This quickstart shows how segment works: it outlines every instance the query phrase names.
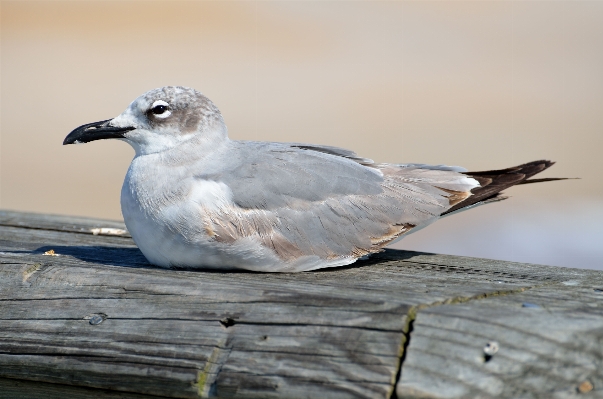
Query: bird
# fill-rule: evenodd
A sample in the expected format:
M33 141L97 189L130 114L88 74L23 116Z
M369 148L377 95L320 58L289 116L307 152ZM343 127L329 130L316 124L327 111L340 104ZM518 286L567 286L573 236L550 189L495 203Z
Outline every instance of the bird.
M347 265L381 251L388 245L446 216L506 198L500 192L515 185L555 180L560 178L531 179L534 175L550 167L555 162L540 160L501 170L469 172L463 167L441 165L377 163L346 149L323 145L233 140L229 138L222 114L211 100L195 89L179 86L167 86L148 91L136 99L117 117L80 126L67 135L62 144L80 144L102 139L123 140L134 148L135 154L126 174L121 191L121 208L126 226L138 248L152 265L167 268L242 270L262 272L300 272Z

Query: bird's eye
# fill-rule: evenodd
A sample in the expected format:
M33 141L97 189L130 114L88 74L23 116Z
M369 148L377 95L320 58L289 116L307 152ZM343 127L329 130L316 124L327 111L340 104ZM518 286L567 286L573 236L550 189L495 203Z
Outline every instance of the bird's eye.
M156 118L166 118L171 115L171 112L169 108L170 108L168 103L162 100L156 100L151 106L149 110Z
M158 105L152 108L152 112L157 115L160 114L164 113L168 108L167 106L162 105Z

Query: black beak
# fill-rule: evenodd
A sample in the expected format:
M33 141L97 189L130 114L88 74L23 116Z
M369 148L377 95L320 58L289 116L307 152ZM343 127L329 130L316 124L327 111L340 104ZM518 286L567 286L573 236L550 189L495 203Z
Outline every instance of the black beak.
M64 140L63 145L78 143L85 143L96 140L114 138L123 138L126 132L136 129L135 127L118 127L110 126L109 123L111 119L107 120L101 121L83 125L73 130Z

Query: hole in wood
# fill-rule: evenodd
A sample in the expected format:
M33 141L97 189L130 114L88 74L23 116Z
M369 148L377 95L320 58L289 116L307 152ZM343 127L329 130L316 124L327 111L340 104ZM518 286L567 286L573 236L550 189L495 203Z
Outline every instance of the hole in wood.
M484 362L489 362L496 353L498 352L499 348L499 344L495 341L491 341L486 344L483 349L484 358Z
M226 328L228 328L234 325L235 325L235 320L227 317L220 320L220 324Z

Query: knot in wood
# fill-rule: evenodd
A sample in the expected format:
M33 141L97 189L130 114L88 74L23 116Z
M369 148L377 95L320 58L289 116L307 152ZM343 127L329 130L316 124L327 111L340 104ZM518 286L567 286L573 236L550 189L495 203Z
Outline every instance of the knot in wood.
M107 317L107 315L102 313L97 313L99 314L92 314L86 317L89 321L89 324L92 325L98 325L102 323Z

